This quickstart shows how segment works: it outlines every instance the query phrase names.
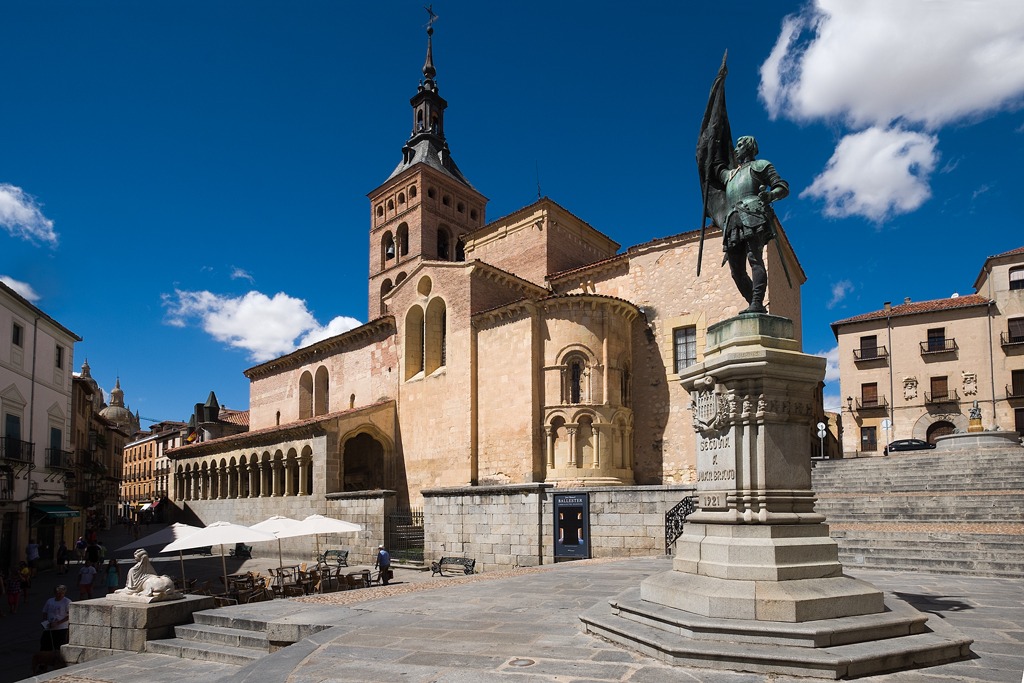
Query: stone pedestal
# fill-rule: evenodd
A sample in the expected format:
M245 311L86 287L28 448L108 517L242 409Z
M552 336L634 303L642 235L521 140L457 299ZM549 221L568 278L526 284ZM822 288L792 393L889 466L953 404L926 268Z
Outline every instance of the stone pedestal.
M709 327L705 360L681 373L681 383L690 393L697 448L697 510L691 514L677 543L672 571L653 576L612 601L613 610L592 610L582 617L587 630L672 662L707 667L836 678L958 659L968 653L969 640L942 628L942 635L925 627L927 617L863 581L844 575L836 543L830 538L824 516L814 512L810 462L819 385L824 375L825 359L800 353L790 319L748 313Z
M182 599L149 603L100 598L71 603L69 618L69 643L61 648L62 655L68 664L80 663L119 652L143 652L147 640L172 637L175 625L192 623L192 612L214 608L214 599L209 596L187 595Z

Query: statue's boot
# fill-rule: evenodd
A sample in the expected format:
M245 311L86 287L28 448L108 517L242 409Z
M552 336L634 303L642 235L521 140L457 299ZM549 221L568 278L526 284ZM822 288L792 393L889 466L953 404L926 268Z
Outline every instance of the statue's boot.
M763 304L763 299L755 296L748 307L740 313L745 314L750 313L759 314L768 314L767 308Z

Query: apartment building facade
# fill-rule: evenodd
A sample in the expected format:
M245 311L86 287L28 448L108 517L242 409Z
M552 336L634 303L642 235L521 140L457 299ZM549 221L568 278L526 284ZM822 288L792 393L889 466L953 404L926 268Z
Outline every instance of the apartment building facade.
M844 319L831 324L838 343L845 457L882 455L886 442L912 437L932 442L939 436L968 428L970 410L976 403L982 411L984 428L1014 430L1024 436L1024 247L987 257L975 282L974 293L918 302L907 300L895 306L887 302L882 309Z

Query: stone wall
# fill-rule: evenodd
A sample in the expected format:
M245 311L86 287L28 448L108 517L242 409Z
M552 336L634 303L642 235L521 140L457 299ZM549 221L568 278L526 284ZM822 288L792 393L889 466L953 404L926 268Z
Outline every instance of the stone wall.
M186 506L205 525L220 520L250 526L277 514L299 520L313 514L319 514L360 524L364 530L354 533L319 536L320 549L346 549L350 551L349 564L372 564L375 557L377 545L384 541L384 517L395 505L396 495L394 491L362 491L364 492L327 494L326 501L321 497L300 496L245 499L244 504L232 499L188 501ZM281 551L284 556L309 561L315 560L317 539L314 535L281 539ZM253 554L264 557L277 554L277 542L254 543Z
M665 512L693 492L691 488L679 486L658 486L556 489L548 484L449 488L424 491L425 561L436 560L445 554L475 558L477 572L554 563L553 495L557 493L589 493L590 504L591 557L651 556L665 553Z

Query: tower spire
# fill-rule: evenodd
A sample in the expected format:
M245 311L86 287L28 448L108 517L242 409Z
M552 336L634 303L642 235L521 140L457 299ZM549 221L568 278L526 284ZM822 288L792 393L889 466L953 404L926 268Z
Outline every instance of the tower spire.
M432 10L432 5L425 8L429 16L426 32L428 37L426 58L422 71L425 79L423 87L436 92L436 85L433 80L436 75L436 70L433 63L432 50L432 45L433 23L437 20L437 16Z

